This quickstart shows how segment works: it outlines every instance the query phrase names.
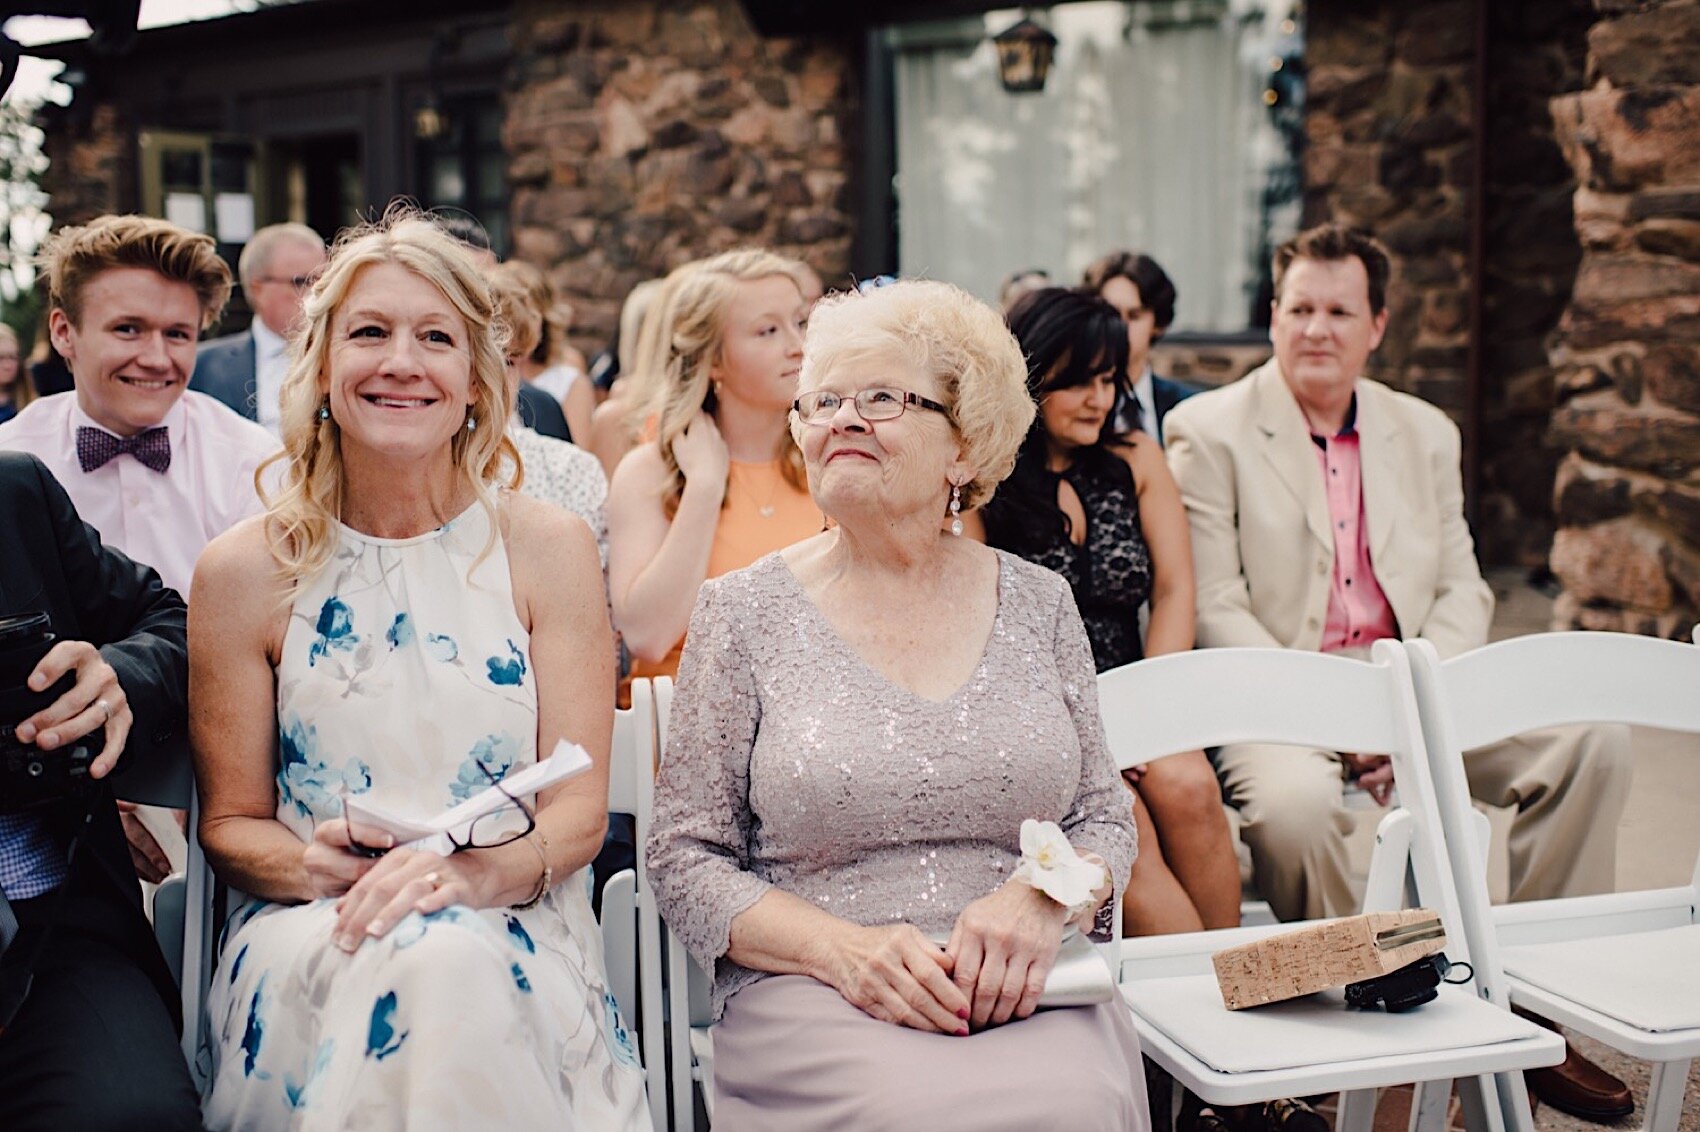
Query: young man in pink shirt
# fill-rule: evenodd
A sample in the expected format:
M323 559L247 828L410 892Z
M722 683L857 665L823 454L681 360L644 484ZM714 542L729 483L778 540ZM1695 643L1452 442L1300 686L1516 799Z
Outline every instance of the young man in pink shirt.
M27 452L42 461L104 543L157 570L166 585L187 596L195 562L207 541L262 508L254 483L257 466L277 449L276 438L207 395L187 391L201 331L219 318L230 292L232 279L211 238L150 217L112 215L54 233L42 250L41 263L48 282L52 344L74 373L75 390L39 399L0 427L0 449ZM127 808L124 819L139 876L156 882L169 871L168 855L181 857L182 840L165 830L168 854Z
M1188 512L1197 577L1198 645L1281 647L1364 656L1376 639L1423 637L1448 657L1486 644L1494 600L1479 571L1463 511L1459 430L1438 408L1360 376L1386 329L1389 256L1367 233L1329 224L1297 235L1275 253L1271 335L1276 357L1240 381L1177 405L1167 420L1167 454ZM1615 885L1616 836L1631 777L1626 729L1573 727L1539 731L1469 753L1465 766L1474 797L1490 805L1516 809L1509 843L1513 901L1611 891ZM1353 776L1383 803L1393 784L1386 757L1245 743L1222 748L1216 763L1226 796L1239 810L1259 889L1283 920L1355 913L1345 845L1351 822L1342 805L1342 783ZM1529 1073L1532 1090L1557 1108L1596 1119L1627 1115L1632 1108L1626 1087L1573 1052L1563 1067Z

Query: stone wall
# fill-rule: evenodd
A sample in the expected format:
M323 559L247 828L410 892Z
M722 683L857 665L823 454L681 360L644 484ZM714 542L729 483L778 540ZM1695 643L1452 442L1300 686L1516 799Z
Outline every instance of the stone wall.
M1700 608L1700 4L1692 0L1597 0L1602 14L1588 36L1587 88L1553 100L1551 111L1566 158L1576 172L1575 225L1584 254L1552 360L1559 370L1559 403L1549 435L1565 452L1555 489L1558 529L1551 564L1565 587L1554 613L1558 625L1685 637Z
M1307 108L1304 168L1306 225L1333 219L1370 228L1386 243L1396 260L1388 332L1371 365L1372 376L1429 400L1461 419L1466 405L1468 286L1472 27L1471 0L1443 0L1414 6L1394 0L1311 0L1306 15Z
M515 255L543 266L578 313L572 334L581 349L598 349L615 329L620 303L634 285L694 258L735 247L761 245L804 259L831 283L848 271L854 207L850 146L859 115L851 53L828 41L763 38L753 30L736 0L571 3L528 0L515 11L512 36L515 52L504 139L509 152Z
M1551 490L1558 454L1543 441L1555 394L1545 345L1564 308L1579 257L1569 212L1575 181L1554 137L1546 100L1581 85L1584 37L1594 15L1591 0L1488 0L1484 125L1484 238L1481 346L1476 390L1470 390L1471 230L1475 159L1471 140L1476 56L1475 0L1436 0L1414 5L1389 0L1314 0L1307 8L1306 224L1335 219L1368 227L1387 244L1395 260L1388 333L1371 366L1371 375L1441 406L1467 429L1474 409L1477 435L1465 439L1479 556L1484 563L1535 566L1545 562L1553 533Z
M1481 343L1480 442L1476 505L1477 552L1484 562L1532 567L1546 564L1554 533L1552 488L1560 453L1544 439L1555 403L1555 374L1546 347L1569 299L1581 253L1572 222L1575 178L1556 141L1548 102L1553 96L1582 88L1587 31L1595 16L1592 0L1522 0L1489 4L1485 168L1486 223L1483 264L1483 338Z

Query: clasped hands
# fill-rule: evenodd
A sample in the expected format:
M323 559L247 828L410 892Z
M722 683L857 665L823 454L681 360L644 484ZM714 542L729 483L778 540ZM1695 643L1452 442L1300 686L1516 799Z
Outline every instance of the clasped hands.
M491 904L485 893L491 879L476 853L458 852L446 857L429 852L397 847L388 833L362 837L360 846L350 839L347 820L338 818L319 823L303 853L303 863L314 898L336 898L337 919L333 929L333 942L343 951L353 953L366 938L381 938L412 911L427 915L457 903L477 908ZM367 845L386 850L381 857L370 857L359 851Z
M849 1002L875 1018L927 1032L961 1036L1031 1015L1036 1009L1069 921L1067 909L1030 885L1014 879L964 907L943 947L909 924L849 926L835 945L826 980ZM1111 893L1108 879L1082 918L1089 929L1091 915Z

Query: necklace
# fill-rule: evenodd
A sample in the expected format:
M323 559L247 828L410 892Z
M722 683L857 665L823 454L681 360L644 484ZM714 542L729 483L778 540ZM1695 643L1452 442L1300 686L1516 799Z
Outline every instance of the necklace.
M776 509L774 501L780 485L776 483L770 486L765 503L756 498L745 483L742 475L734 476L729 470L729 480L736 480L740 494L754 507L761 518L768 519L773 517ZM759 465L733 465L734 469L743 466L761 466Z

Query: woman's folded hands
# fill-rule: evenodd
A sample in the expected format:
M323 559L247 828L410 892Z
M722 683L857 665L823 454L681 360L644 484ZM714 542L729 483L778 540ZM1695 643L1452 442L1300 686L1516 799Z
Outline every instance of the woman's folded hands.
M944 951L952 965L954 985L970 1000L969 1026L975 1031L1029 1016L1036 1009L1065 931L1068 909L1024 881L1012 880L964 907Z
M488 876L471 854L459 853L447 857L403 848L390 848L394 840L383 834L379 837L386 852L378 858L357 853L343 818L318 823L313 841L304 847L303 864L316 898L337 898L337 920L332 931L335 944L346 952L354 952L366 937L380 938L411 912L432 913L457 902L480 908L489 904L483 892Z
M910 924L863 926L846 923L830 944L824 981L835 988L846 1000L874 1018L927 1032L967 1036L970 1004L968 995L951 979L952 961L944 949Z

